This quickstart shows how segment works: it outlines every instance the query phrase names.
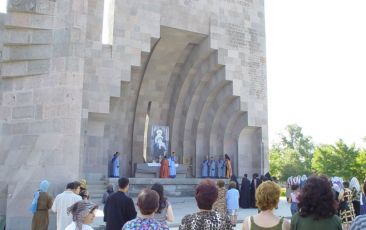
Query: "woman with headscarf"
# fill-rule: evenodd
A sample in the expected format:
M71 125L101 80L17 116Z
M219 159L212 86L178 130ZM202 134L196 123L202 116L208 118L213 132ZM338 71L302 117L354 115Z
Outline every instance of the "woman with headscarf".
M81 200L69 207L67 211L68 214L72 213L72 223L68 225L65 229L66 230L93 230L93 228L89 226L93 221L95 216L95 212L98 207L97 205L88 201L82 200Z
M303 188L305 183L307 179L307 177L308 176L304 175L301 177L300 184L300 189L302 189Z
M49 216L48 211L52 206L52 198L47 192L49 186L49 182L47 180L43 180L40 184L40 189L36 192L35 192L33 200L31 206L31 212L33 213L32 224L32 230L47 230L48 228L49 220Z
M288 203L290 203L291 194L292 190L291 192L291 187L293 183L293 177L291 176L287 179L286 194L286 198Z
M111 159L111 164L112 168L111 173L112 174L111 177L119 178L120 162L120 154L121 153L117 152L113 155L112 161Z
M360 214L360 196L361 190L359 182L357 178L355 177L353 177L350 182L350 188L352 192L352 201L355 212L355 216L361 215Z

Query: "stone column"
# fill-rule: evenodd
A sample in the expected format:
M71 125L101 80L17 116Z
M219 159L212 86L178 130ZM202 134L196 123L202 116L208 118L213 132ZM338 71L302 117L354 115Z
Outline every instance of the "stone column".
M80 179L80 153L82 148L81 141L82 93L84 72L85 11L88 2L84 0L73 1L69 0L9 0L8 5L8 12L2 25L6 25L0 32L4 40L3 53L1 61L1 87L0 92L1 98L0 129L0 157L2 164L0 168L0 184L1 197L7 196L5 205L3 200L1 206L6 206L7 229L29 229L31 218L31 214L28 209L34 193L38 188L40 180L47 179L50 183L50 193L53 197L65 189L66 183ZM51 222L50 229L56 228Z

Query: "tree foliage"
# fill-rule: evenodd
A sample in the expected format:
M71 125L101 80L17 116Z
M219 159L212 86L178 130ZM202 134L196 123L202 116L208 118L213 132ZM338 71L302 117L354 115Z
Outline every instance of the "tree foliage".
M293 125L288 125L286 128L286 132L285 134L281 134L281 145L282 145L284 149L291 149L295 151L299 155L300 159L303 164L304 173L310 173L311 171L311 162L314 149L314 145L310 136L305 136L302 132L302 128L295 124L291 124Z
M349 179L354 176L363 181L366 175L366 149L357 149L354 144L348 145L341 139L337 141L334 145L331 144L319 145L315 147L310 136L305 136L302 132L302 128L295 124L287 126L284 133L280 134L281 140L279 143L275 143L270 150L270 173L282 180L286 180L289 176L304 175L302 174L310 175L312 171L330 176L339 176L345 179Z
M281 134L280 133L281 141L273 145L270 151L270 173L280 178L280 180L286 180L290 176L307 174L310 174L311 170L311 162L314 146L312 142L312 137L304 136L302 132L302 128L295 124L293 125L288 125L285 130L285 133Z
M365 175L366 157L364 152L357 148L353 144L349 146L341 139L336 142L336 145L323 145L317 146L314 152L314 156L312 160L312 167L316 172L330 176L340 176L346 179L349 179L355 176L359 179L363 179Z
M360 181L364 181L365 178L366 180L366 150L364 149L365 150L361 150L356 158L354 166L354 168L356 172L356 176Z

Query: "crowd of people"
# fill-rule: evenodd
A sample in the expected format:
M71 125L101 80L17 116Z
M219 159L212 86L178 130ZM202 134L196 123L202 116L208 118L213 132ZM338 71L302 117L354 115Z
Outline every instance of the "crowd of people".
M320 204L317 206L313 206L307 207L312 209L321 207L324 215L328 212L328 214L333 213L333 218L330 222L339 224L337 228L345 230L349 229L356 230L366 229L366 199L365 195L366 187L366 178L365 180L362 189L357 178L353 177L350 182L346 181L339 177L330 177L332 178L322 177L322 181L317 183L323 183L323 185L317 189L314 189L314 184L313 177L307 178L303 176L299 177L290 177L287 181L287 186L288 190L287 195L287 199L291 204L291 211L294 221L298 221L298 215L308 211L306 211L307 206L304 207L304 200L310 202ZM309 185L313 186L309 190ZM329 205L325 205L326 201ZM290 187L293 192L290 192Z
M221 155L219 160L215 160L213 155L212 157L211 155L210 160L208 155L206 155L206 157L201 164L201 177L204 178L230 178L233 176L231 159L230 158L228 154L225 154L223 160Z
M43 180L40 184L39 189L35 193L31 205L30 210L33 214L32 223L32 230L47 230L49 223L49 209L56 213L57 221L57 230L93 230L90 226L95 216L95 212L99 206L88 201L89 197L86 180L82 179L82 180L68 183L64 192L56 196L54 200L48 193L49 182L47 180Z
M274 211L278 206L281 193L281 188L269 174L260 177L255 173L251 182L245 174L242 180L240 191L236 176L232 176L226 190L225 180L219 180L203 179L195 189L195 198L198 211L183 217L179 225L179 230L198 229L232 229L236 225L238 207L254 207L258 208L258 214L244 218L242 230L262 230L266 229L299 230L320 230L324 229L331 230L357 230L366 229L366 180L361 187L356 177L347 182L337 177L330 178L314 175L308 178L302 177L298 180L294 177L288 180L288 186L293 191L287 194L292 216L291 220L276 216ZM132 199L127 195L129 188L129 179L123 177L118 179L118 190L114 191L113 186L109 185L103 197L104 209L104 218L107 230L169 229L168 222L173 222L175 218L172 205L164 194L164 188L161 184L157 183L140 191L137 198L138 213ZM34 195L31 205L31 210L33 214L32 228L37 230L48 229L48 209L57 213L57 230L93 230L90 225L93 221L98 206L90 201L85 179L68 183L65 190L54 199L47 193L49 182L45 180L40 183L39 189Z

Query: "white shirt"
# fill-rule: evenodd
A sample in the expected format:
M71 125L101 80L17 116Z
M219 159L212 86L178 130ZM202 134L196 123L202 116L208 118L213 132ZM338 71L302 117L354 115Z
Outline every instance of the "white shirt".
M76 228L76 226L75 222L72 222L72 223L68 225L65 229L66 230L75 230ZM93 228L88 225L83 224L82 227L82 229L80 230L93 230Z
M65 230L65 229L72 221L72 217L71 212L69 216L67 213L67 208L79 201L82 200L81 196L75 194L74 192L70 191L65 191L62 193L57 195L53 203L52 207L52 211L57 213L57 230Z

